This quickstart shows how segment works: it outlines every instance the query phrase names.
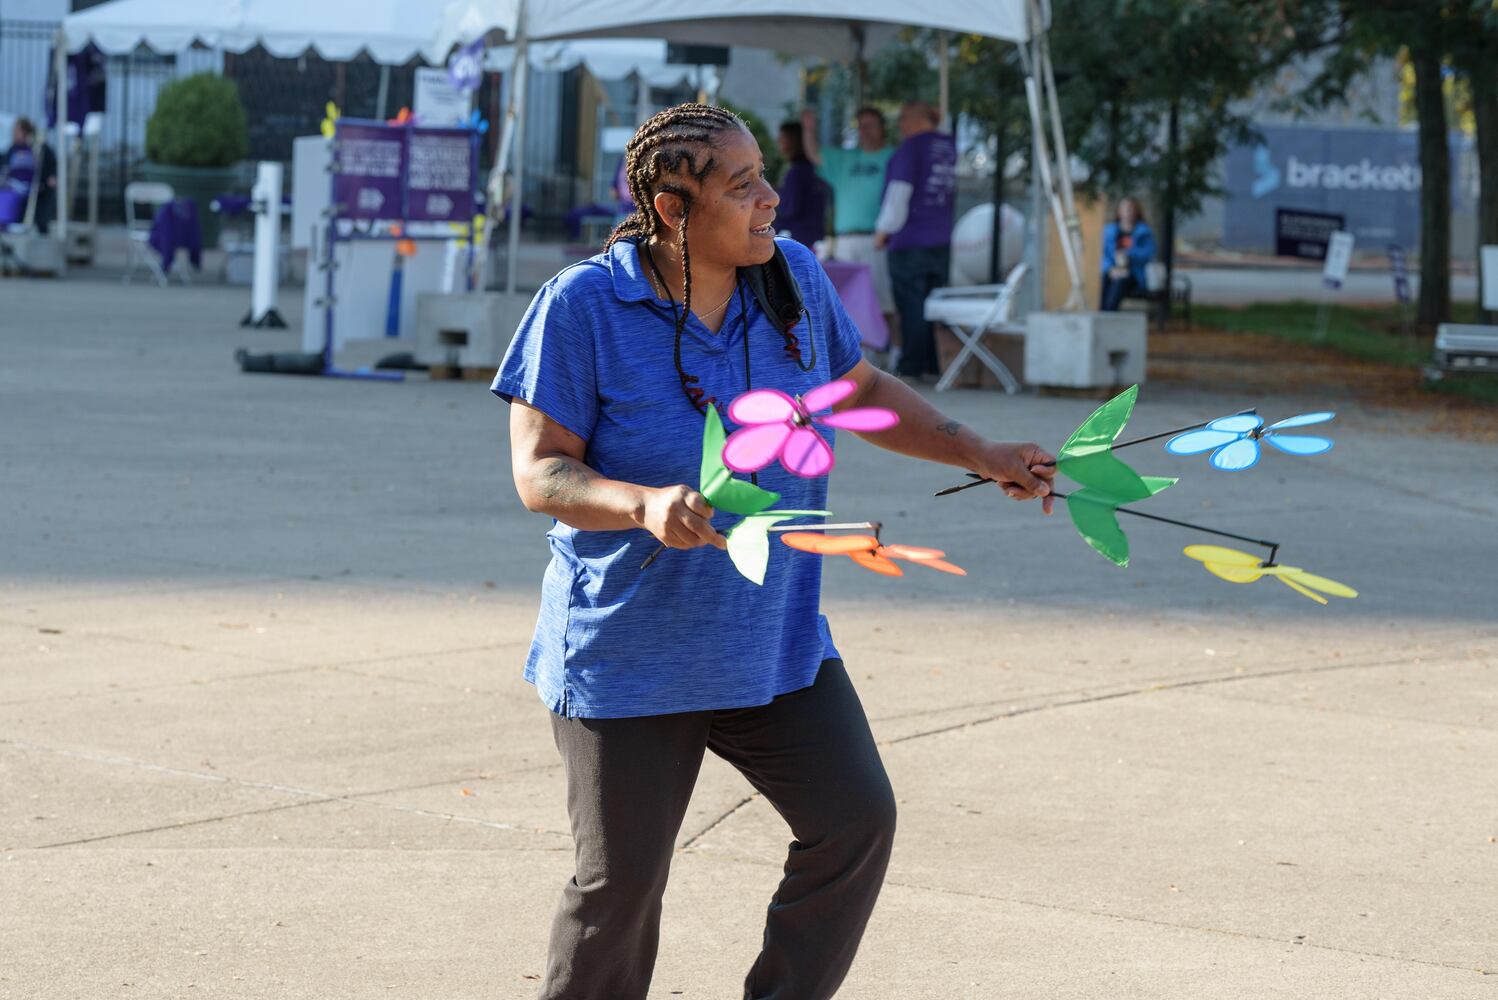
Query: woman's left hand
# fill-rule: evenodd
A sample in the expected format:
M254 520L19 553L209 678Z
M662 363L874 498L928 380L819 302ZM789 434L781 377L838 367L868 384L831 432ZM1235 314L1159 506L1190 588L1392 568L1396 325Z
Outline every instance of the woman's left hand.
M1008 496L1016 500L1041 499L1044 514L1052 513L1055 498L1051 495L1051 482L1055 473L1055 457L1034 443L1004 442L990 442L984 446L975 470L979 475L995 480Z

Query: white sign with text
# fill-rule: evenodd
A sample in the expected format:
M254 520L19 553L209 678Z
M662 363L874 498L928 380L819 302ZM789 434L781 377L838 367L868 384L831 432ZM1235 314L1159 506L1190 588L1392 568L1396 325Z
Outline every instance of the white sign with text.
M1353 234L1344 230L1340 230L1330 234L1323 272L1323 280L1326 287L1339 290L1347 276L1355 240Z

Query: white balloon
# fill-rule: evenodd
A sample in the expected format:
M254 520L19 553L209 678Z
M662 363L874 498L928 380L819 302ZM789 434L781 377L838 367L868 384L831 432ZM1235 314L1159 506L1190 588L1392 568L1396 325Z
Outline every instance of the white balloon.
M989 284L989 263L993 224L993 207L991 201L976 206L964 214L954 227L951 244L951 265L950 280L953 285ZM1021 259L1024 243L1025 215L1005 203L1003 207L1000 258L1000 275L1006 275Z

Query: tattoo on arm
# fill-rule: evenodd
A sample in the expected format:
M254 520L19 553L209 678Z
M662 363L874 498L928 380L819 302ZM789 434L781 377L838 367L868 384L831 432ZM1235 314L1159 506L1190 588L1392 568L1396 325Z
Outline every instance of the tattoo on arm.
M548 501L559 500L565 503L572 503L581 500L589 491L589 477L584 469L567 459L556 458L547 463L542 469L539 476L539 487L542 497Z
M953 437L957 436L962 426L960 423L954 420L950 420L937 426L936 430L944 432L948 435Z

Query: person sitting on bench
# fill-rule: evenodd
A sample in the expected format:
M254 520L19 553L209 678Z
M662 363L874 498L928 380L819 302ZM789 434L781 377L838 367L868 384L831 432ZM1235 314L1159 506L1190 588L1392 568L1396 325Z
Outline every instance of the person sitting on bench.
M0 227L25 222L27 203L34 185L40 185L33 222L38 231L45 233L51 216L52 196L56 185L55 160L49 147L36 141L36 128L28 118L20 117L14 122L11 147L0 159Z
M1102 242L1101 265L1102 276L1101 311L1116 311L1125 297L1147 297L1146 267L1154 256L1155 243L1152 231L1144 219L1138 203L1132 196L1124 196L1117 204L1115 219L1105 226Z

